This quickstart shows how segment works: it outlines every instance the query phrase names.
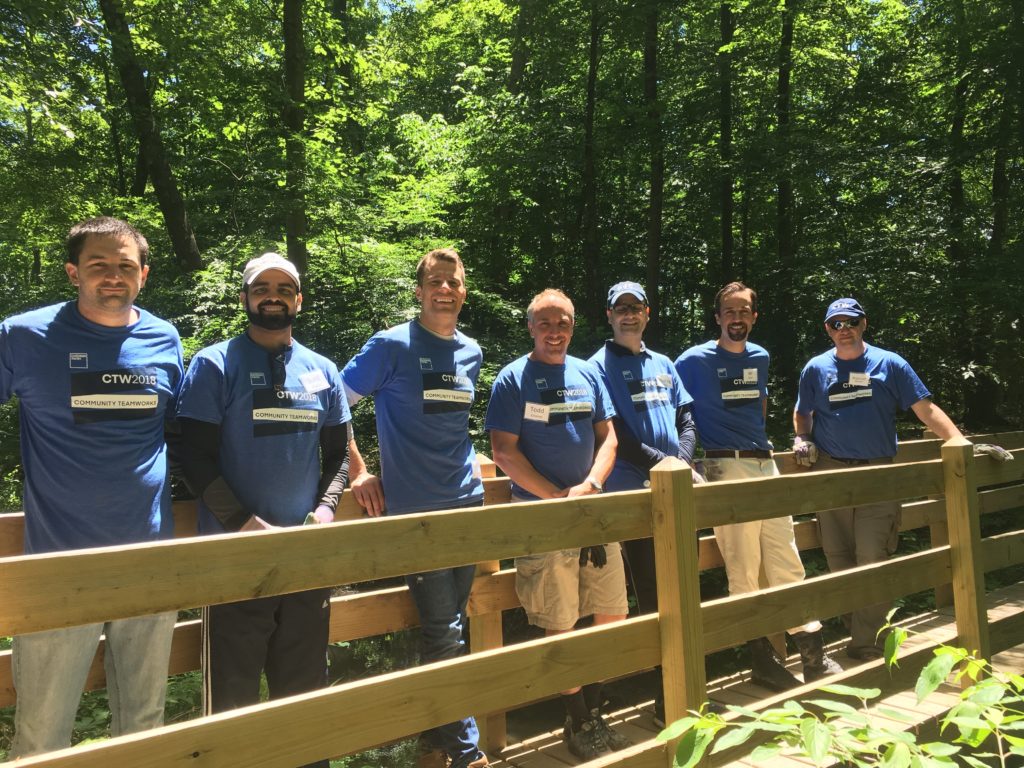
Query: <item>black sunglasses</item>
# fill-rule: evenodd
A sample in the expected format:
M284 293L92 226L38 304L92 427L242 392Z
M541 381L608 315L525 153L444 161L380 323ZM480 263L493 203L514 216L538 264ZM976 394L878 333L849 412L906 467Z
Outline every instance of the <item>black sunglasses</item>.
M858 317L855 317L848 320L843 320L837 319L828 321L827 325L836 332L845 328L856 328L860 325L862 318Z
M270 357L272 377L272 385L275 390L284 390L286 379L286 356L284 351L276 353L271 353Z

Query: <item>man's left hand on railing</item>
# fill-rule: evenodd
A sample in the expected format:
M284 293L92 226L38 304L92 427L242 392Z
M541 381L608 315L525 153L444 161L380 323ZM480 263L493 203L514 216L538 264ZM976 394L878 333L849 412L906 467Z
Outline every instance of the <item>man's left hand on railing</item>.
M818 450L814 442L811 441L807 435L798 435L794 438L793 451L796 464L800 466L811 467L815 464L818 458Z
M1008 451L998 445L983 443L975 443L973 446L973 455L976 456L986 455L991 456L995 461L1004 462L1014 460L1014 456Z
M355 499L366 511L369 516L376 517L383 515L385 508L385 502L382 484L379 477L365 471L351 481L350 486Z

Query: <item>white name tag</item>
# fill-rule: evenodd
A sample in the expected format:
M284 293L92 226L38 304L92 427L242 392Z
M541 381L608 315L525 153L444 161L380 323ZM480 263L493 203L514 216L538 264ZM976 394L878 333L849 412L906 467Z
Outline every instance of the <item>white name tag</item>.
M673 382L671 374L656 374L656 380L659 386L670 389Z
M870 386L870 378L868 373L857 373L851 372L849 375L849 384L852 386Z
M547 423L549 419L550 410L548 405L526 402L524 412L524 417L526 420Z
M312 370L299 375L299 379L307 393L314 393L327 389L330 385L324 374L321 370Z
M745 368L743 371L743 383L747 384L754 383L758 383L758 373L756 368Z

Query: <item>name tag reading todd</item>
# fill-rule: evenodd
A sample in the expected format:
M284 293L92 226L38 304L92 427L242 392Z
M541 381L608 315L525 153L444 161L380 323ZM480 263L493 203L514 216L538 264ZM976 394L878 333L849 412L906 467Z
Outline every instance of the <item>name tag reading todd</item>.
M870 386L870 376L866 373L859 373L851 372L849 375L849 385L854 386Z
M758 381L758 373L756 368L745 368L743 371L743 384L756 384Z
M531 421L536 421L546 423L549 421L550 407L546 405L536 403L526 402L524 412L524 419Z

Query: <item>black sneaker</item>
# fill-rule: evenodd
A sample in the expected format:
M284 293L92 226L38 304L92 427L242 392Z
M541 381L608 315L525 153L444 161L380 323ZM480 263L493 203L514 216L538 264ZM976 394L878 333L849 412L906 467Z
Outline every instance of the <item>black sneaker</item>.
M585 762L595 759L601 755L610 751L609 745L604 739L601 727L595 719L589 719L583 722L579 729L575 733L571 733L571 725L567 718L563 732L563 736L566 740L569 751L576 757Z
M596 723L602 737L609 748L614 751L622 750L633 745L633 742L627 737L611 728L600 714L599 710L595 708L591 710L591 720Z

